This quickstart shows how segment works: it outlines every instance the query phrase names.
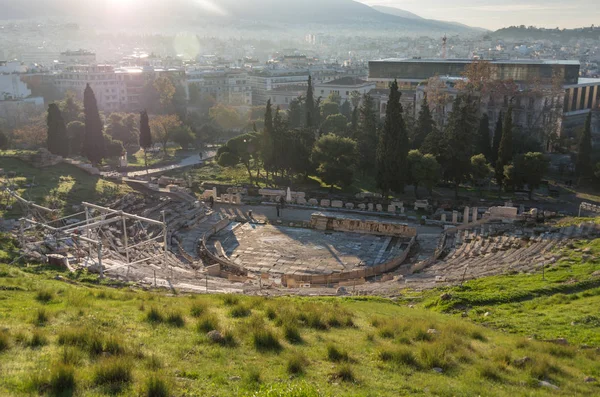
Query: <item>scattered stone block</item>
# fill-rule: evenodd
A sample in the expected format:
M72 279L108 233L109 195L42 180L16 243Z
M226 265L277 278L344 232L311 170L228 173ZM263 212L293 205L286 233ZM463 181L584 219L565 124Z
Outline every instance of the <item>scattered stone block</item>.
M320 206L323 207L330 207L331 203L332 202L328 199L322 199L320 203Z
M355 206L354 203L346 203L345 205L346 209L352 210L352 208L353 210Z
M397 212L396 211L396 206L394 205L388 205L388 212L393 213Z
M366 204L362 203L358 205L358 209L361 210L366 210L367 207Z
M376 206L376 210L379 212L382 212L383 210L383 206L381 204L377 204Z
M307 200L303 197L298 197L297 202L297 204L301 205L305 205L307 204Z
M343 208L343 202L339 200L333 200L331 203L331 207L334 208Z
M368 211L373 211L374 209L374 205L371 203L370 202L367 206Z
M312 206L318 206L319 203L318 200L313 198L308 200L308 204Z

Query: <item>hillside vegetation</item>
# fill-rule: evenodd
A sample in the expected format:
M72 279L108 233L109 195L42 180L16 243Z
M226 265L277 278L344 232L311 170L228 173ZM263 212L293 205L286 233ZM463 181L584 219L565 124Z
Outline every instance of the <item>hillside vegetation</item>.
M162 396L310 396L483 395L490 396L599 395L600 385L588 377L600 378L600 350L572 345L565 346L527 338L530 329L513 327L514 335L475 324L459 315L445 314L423 307L453 311L449 307L439 308L432 292L427 296L413 296L416 306L375 298L266 298L225 295L167 295L165 291L144 291L124 285L115 285L84 272L72 274L38 265L2 265L0 269L0 395L28 395L95 396L108 394ZM506 323L525 324L523 316L508 311L515 302L476 302L463 286L461 304L491 311L490 319L503 318ZM540 302L534 307L525 306L518 310L530 314L532 327L541 326L553 318L539 320L537 312L550 311L554 304ZM577 292L578 299L556 299L557 310L575 312L573 305L598 296L596 288L588 298ZM14 254L10 241L4 239L1 263ZM598 336L582 333L581 340L597 346ZM476 291L486 284L473 284L470 291ZM518 300L522 305L534 304L531 300ZM490 326L507 328L490 321Z

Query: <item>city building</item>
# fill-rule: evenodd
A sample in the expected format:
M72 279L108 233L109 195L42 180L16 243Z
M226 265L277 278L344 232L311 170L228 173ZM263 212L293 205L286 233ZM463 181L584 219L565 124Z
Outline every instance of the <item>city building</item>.
M600 79L592 79L580 78L580 62L572 60L490 60L491 80L511 81L516 85L515 98L498 98L490 93L481 99L482 111L489 115L491 124L508 106L508 102L512 99L515 112L515 123L520 126L535 129L557 128L557 134L571 135L582 126L588 111L600 107ZM438 112L439 120L444 124L447 114L451 109L451 102L457 92L453 85L463 78L468 65L475 61L468 59L387 59L369 62L369 81L376 83L378 88L384 88L397 79L406 107L412 98L413 109L417 114L424 94L430 89L428 79L438 76L443 90L449 103L432 110Z
M75 93L78 98L83 99L83 94L87 84L89 83L95 94L99 109L105 111L120 111L124 109L126 105L126 87L123 80L118 79L113 66L107 65L75 65L66 67L61 73L55 76L54 82L56 86L61 92L65 93L69 91Z
M314 93L315 91L315 96L325 98L332 94L336 94L341 98L341 102L351 101L353 93L357 93L361 96L376 88L376 83L363 80L356 77L344 77L323 83L315 84Z
M251 106L253 102L252 88L250 84L248 73L242 70L230 69L224 70L204 70L186 71L188 92L193 85L198 91L200 95L211 95L217 102L233 106Z
M84 50L79 50L77 51L70 51L62 52L59 57L59 62L69 65L94 64L96 63L96 54L92 52Z
M289 85L281 86L269 92L269 96L271 103L273 107L278 107L282 110L287 110L291 102L301 96L306 98L307 86L305 85Z
M259 106L266 105L267 100L271 98L271 94L270 91L278 89L285 86L299 86L297 85L307 86L309 74L309 70L287 69L268 69L257 72L250 73L248 77L252 92L253 104L255 106Z

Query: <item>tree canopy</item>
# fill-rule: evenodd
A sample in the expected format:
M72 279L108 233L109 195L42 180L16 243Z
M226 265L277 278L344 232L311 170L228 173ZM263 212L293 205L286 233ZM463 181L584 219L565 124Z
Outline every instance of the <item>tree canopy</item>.
M47 115L47 149L52 153L66 158L69 154L69 143L66 126L60 110L56 103L49 104Z
M332 134L327 134L317 140L312 152L312 160L316 167L317 173L324 182L329 185L350 186L353 181L357 150L356 142L349 138L340 137Z
M87 84L84 94L84 106L85 128L85 138L83 148L83 154L94 164L98 164L105 156L105 142L103 134L103 124L99 114L95 95L89 84Z

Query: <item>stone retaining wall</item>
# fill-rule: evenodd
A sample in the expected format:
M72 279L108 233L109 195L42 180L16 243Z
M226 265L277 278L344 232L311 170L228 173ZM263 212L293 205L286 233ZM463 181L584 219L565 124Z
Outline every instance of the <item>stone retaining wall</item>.
M406 225L395 223L388 223L379 221L351 219L331 217L321 214L312 214L310 224L313 229L324 231L328 230L332 231L345 232L391 236L396 237L407 237L412 238L417 236L417 229Z
M379 265L358 270L347 272L335 273L327 275L299 275L287 274L282 276L282 285L290 287L300 284L321 285L328 285L348 282L354 280L358 282L363 279L384 274L398 268L407 258L416 241L416 237L412 237L407 248L400 256L396 257L389 261Z

